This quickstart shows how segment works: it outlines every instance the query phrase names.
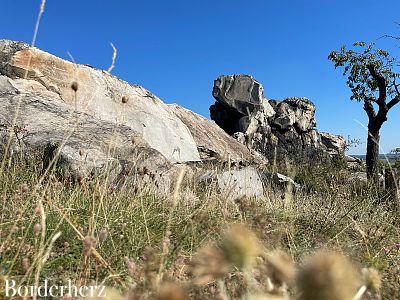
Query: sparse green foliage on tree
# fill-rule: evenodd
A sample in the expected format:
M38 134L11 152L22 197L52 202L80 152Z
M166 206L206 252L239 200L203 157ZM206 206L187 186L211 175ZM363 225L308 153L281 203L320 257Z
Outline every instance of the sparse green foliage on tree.
M338 51L332 51L328 58L335 64L335 68L339 67L343 68L343 75L347 77L347 84L352 92L351 100L363 102L363 107L368 117L368 133L366 161L368 178L376 181L378 180L379 166L378 162L379 156L380 129L385 121L386 123L389 110L399 103L400 99L399 85L396 81L400 76L396 69L397 66L396 61L387 51L380 49L375 49L375 44L367 44L363 42L356 42L350 50L345 45Z

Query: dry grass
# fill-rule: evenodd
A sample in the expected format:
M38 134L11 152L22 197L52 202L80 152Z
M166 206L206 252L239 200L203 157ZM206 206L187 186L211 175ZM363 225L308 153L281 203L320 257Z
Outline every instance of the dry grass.
M350 185L333 180L321 191L310 191L292 196L271 191L262 199L229 199L212 188L203 189L196 187L187 175L178 189L162 199L149 192L115 191L99 179L83 180L74 186L60 181L50 172L38 186L41 175L40 161L32 159L28 162L17 159L5 169L0 184L1 206L0 228L1 276L15 280L20 284L32 284L48 279L53 283L61 283L70 280L80 285L103 284L115 288L132 299L373 299L398 299L400 283L400 222L397 207L381 201L385 196L372 187ZM109 295L118 293L109 291Z

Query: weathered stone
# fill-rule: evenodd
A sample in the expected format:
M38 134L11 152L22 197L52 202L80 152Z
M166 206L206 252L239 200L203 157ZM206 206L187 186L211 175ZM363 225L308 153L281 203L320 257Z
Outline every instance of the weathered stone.
M213 122L189 110L174 104L169 106L171 110L189 129L197 145L202 160L215 160L218 162L228 162L246 164L256 163L257 164L264 163L262 157L252 154L250 150L245 146L232 137L228 135L218 126Z
M213 95L217 101L215 104L210 107L211 118L222 128L228 133L232 135L236 132L245 132L252 122L252 117L253 111L258 118L268 118L274 115L276 113L263 94L263 88L261 84L248 75L233 75L231 76L221 76L214 82Z
M9 154L15 151L29 152L33 149L42 151L45 169L55 163L63 178L75 181L107 174L111 190L127 188L138 190L152 189L164 193L169 191L181 163L200 162L200 156L205 161L229 162L228 166L237 166L233 174L223 173L218 175L220 189L226 191L231 188L231 182L240 182L232 186L232 193L258 195L262 195L262 187L259 183L259 176L254 169L238 169L239 166L252 164L259 165L265 163L264 158L228 135L213 122L176 105L168 106L144 88L126 83L103 71L86 66L73 64L25 44L0 39L0 139L4 148L11 141ZM264 105L261 90L255 85L253 92L254 98L247 100L263 110ZM257 128L254 120L262 119L264 114L257 110L249 125L244 125L247 133ZM245 80L231 91L233 96L239 94L246 85ZM15 126L12 125L15 117Z
M301 185L297 183L291 178L282 174L278 173L261 172L261 179L267 183L271 183L276 187L282 191L286 192L290 191L295 193L296 192L300 191L301 187Z
M58 154L57 165L62 171L63 177L72 179L85 178L106 173L110 174L109 180L119 186L129 177L130 183L140 181L144 184L149 181L147 177L151 178L153 183L157 184L164 193L168 188L170 162L157 150L147 147L138 147L132 144L132 138L137 133L127 126L114 124L83 113L71 111L68 105L58 101L54 101L54 97L49 98L43 94L38 94L38 90L28 92L19 90L8 94L0 93L0 137L4 148L11 136L12 140L11 150L29 152L29 148L43 151L45 168L52 162L54 157ZM20 108L14 129L10 136L11 125L15 110L19 104ZM4 76L0 76L0 83L5 81ZM139 172L144 167L148 171L144 173ZM127 172L128 165L131 171L135 168L135 172ZM133 179L133 174L140 177ZM12 83L12 79L5 79ZM0 90L4 90L1 85Z
M103 71L71 63L22 43L0 40L0 136L3 150L10 141L9 154L18 151L30 152L32 148L42 152L45 168L54 161L65 179L78 180L107 173L111 185L116 188L129 186L142 189L146 186L150 186L158 192L166 192L170 188L172 164L180 162L199 162L200 158L197 146L188 128L161 100L140 86L131 85L118 79Z
M345 139L341 136L335 135L329 134L331 133L320 132L321 140L322 144L326 147L328 151L334 154L344 153L346 143Z
M220 103L229 107L233 108L243 115L247 115L256 109L257 111L261 108L267 111L272 115L275 113L263 94L263 88L261 84L248 75L233 75L231 76L221 76L214 81L213 95Z
M150 92L139 86L131 85L118 79L104 71L81 65L77 65L21 43L17 43L5 40L0 40L0 73L13 80L12 85L22 93L30 92L47 96L55 102L63 104L71 113L75 111L118 126L123 125L140 135L148 144L150 148L157 150L171 162L200 161L196 145L187 127L173 114L169 111L168 106ZM72 82L77 82L78 89L76 93L71 87ZM125 104L122 100L123 97L130 99Z
M220 191L235 197L242 196L262 196L263 188L260 172L257 167L266 163L265 158L280 153L296 153L311 149L340 149L340 141L333 136L324 135L324 143L321 136L315 129L315 107L309 100L302 98L289 98L281 102L266 100L262 85L249 75L222 76L216 80L213 93L217 101L210 109L212 118L217 124L176 105L167 105L144 88L121 81L104 71L66 61L22 43L0 40L0 139L4 148L10 142L10 152L37 149L43 152L43 160L45 168L57 157L56 163L65 178L73 180L107 174L112 189L130 188L144 190L147 186L163 193L168 191L181 164L205 161L215 161L232 168L232 171L216 172L207 176L215 179ZM237 138L230 137L226 132Z
M344 141L341 137L325 134L321 134L316 130L315 107L313 103L306 98L288 98L281 102L274 100L268 100L264 97L262 85L248 75L220 76L214 83L213 95L217 102L210 107L211 117L215 122L229 134L235 137L248 147L261 153L269 159L284 158L308 158L313 159L318 156L322 157L342 153L344 149Z
M349 169L354 170L359 170L365 168L365 163L360 159L352 156L346 155L345 156L345 160Z
M285 99L282 103L285 103L289 105L295 116L294 126L295 126L298 132L308 132L316 127L315 112L315 106L309 99L305 98L297 98L293 97Z
M208 171L199 176L197 180L200 183L205 183L209 184L213 182L217 184L220 193L224 193L229 197L236 198L244 196L251 197L259 197L263 196L263 184L258 170L252 167L244 167L246 168L232 170L228 171L219 172L215 171Z
M283 102L279 104L278 104L275 109L277 113L276 117L273 120L273 124L279 128L277 129L284 131L289 129L295 124L296 118L295 112L291 109L290 105L284 102Z

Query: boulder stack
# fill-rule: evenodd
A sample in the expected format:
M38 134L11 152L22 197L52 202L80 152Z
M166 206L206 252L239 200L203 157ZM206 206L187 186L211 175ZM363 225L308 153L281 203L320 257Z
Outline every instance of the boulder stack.
M216 101L210 108L211 119L228 133L244 144L269 158L273 158L277 155L293 158L313 158L318 155L330 156L344 153L345 141L342 137L316 131L315 106L309 99L293 97L281 101L269 100L264 96L262 85L251 76L243 75L237 75L221 76L214 81L213 95Z

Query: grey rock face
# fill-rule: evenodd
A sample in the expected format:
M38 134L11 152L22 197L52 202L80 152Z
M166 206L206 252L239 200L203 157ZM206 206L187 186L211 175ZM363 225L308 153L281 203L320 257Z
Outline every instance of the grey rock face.
M245 167L245 168L228 171L219 172L215 171L207 171L197 178L198 183L205 183L209 184L213 182L217 184L220 192L226 194L228 197L237 198L244 196L251 197L259 197L263 196L263 183L260 175L258 170L252 167Z
M229 166L235 165L234 170L216 173L210 177L215 178L220 190L234 196L260 196L264 193L261 172L247 165L261 165L265 163L265 156L270 157L275 150L299 152L299 149L340 149L340 141L329 135L322 136L315 128L315 108L309 100L302 98L289 98L282 102L269 101L264 97L262 84L247 75L222 76L216 80L213 93L217 101L210 109L214 123L194 113L175 105L168 106L154 95L142 87L128 84L103 71L86 66L74 64L22 43L0 40L0 140L3 147L11 140L10 152L37 149L43 153L45 168L58 153L57 165L63 171L63 176L75 180L81 177L90 177L105 173L109 174L110 185L113 189L126 188L143 189L150 185L163 193L167 192L181 164L215 160ZM15 117L16 123L12 126Z
M128 185L142 186L148 182L154 183L160 191L166 191L169 187L172 165L176 163L197 162L201 160L195 142L187 126L157 97L141 87L128 84L103 71L80 65L74 64L22 43L0 40L0 137L3 148L11 138L11 151L37 149L44 153L44 163L49 163L55 155L59 153L58 166L62 169L64 177L71 178L87 177L107 171L110 175L110 181L116 188ZM71 86L73 82L77 83L76 93ZM12 129L13 120L17 112L16 124Z
M261 84L248 75L234 75L230 76L222 76L214 81L213 95L220 103L229 107L233 108L243 115L247 115L254 110L258 110L263 107L273 113L273 111L263 94L263 88Z
M267 186L272 188L276 191L283 192L290 192L295 193L301 190L301 186L292 179L279 173L271 173L252 167L247 167L240 169L236 169L225 171L208 171L203 173L197 177L197 182L201 184L203 183L210 184L215 183L221 193L223 193L232 198L239 198L243 196L252 197L262 197L264 194L264 187Z
M59 153L58 165L62 170L64 178L70 178L74 180L100 174L104 172L110 173L110 181L118 187L125 185L126 181L143 184L153 182L159 186L159 191L166 192L169 187L169 171L171 164L161 153L147 146L135 145L134 141L137 134L132 128L99 119L81 112L75 112L67 105L54 99L54 95L44 93L39 93L41 89L34 89L32 93L25 90L17 89L4 93L10 88L9 84L16 84L13 80L0 75L0 125L0 138L4 147L9 139L11 126L16 106L20 106L15 128L11 135L12 141L11 150L21 150L27 152L33 149L43 152L45 167L51 162L55 155ZM142 172L144 168L147 172ZM141 174L138 178L136 174Z
M55 102L63 105L71 113L78 113L119 126L126 126L139 135L148 143L149 147L158 151L172 163L179 162L196 161L200 160L196 145L188 129L179 118L169 111L168 106L150 92L139 86L133 86L110 75L106 72L81 65L77 65L21 43L0 40L0 73L13 80L12 85L22 94L30 93L43 95ZM76 95L71 87L71 83L76 81L79 87ZM51 120L50 114L46 114L47 118ZM126 101L122 101L123 96Z
M264 96L262 85L248 75L234 75L230 76L222 76L214 81L213 95L217 101L215 104L210 107L211 118L223 129L230 134L234 134L235 132L244 131L248 129L253 130L254 124L252 124L253 120L249 116L254 114L258 120L270 117L275 113L272 107Z
M17 151L29 152L33 149L42 151L45 168L51 163L54 157L58 156L57 165L62 172L61 176L74 180L99 175L104 173L109 175L110 186L114 189L126 188L143 189L151 186L163 193L168 191L181 164L213 160L240 166L265 163L265 159L227 134L214 123L194 113L175 105L168 106L154 95L142 87L128 84L103 71L86 66L74 64L22 43L0 40L0 138L3 148L11 140L10 152ZM251 172L238 170L232 177L241 183L232 191L261 194L260 187L252 185L248 188L246 179ZM258 109L266 103L259 86L253 85L251 98L243 99L247 104L237 104L242 108L254 106ZM233 88L227 95L227 100L241 95L251 82L245 80L238 86ZM228 188L229 176L222 174L220 180L221 188ZM255 126L252 119L251 124L245 125L247 129ZM12 126L16 114L16 124ZM72 89L72 82L77 84Z
M358 171L365 169L365 162L364 162L360 159L352 156L346 155L344 156L345 160L349 169L353 170Z
M340 153L345 147L346 142L344 138L343 137L330 134L331 133L320 132L321 140L321 142L330 150L334 152L332 153Z
M316 127L316 122L314 117L315 113L315 106L311 101L306 98L288 98L283 101L277 104L275 109L276 111L276 116L273 121L274 125L276 125L282 130L286 130L291 128L289 127L295 127L298 132L308 132Z
M223 162L224 163L228 162L245 165L254 164L262 164L266 162L261 156L251 152L248 148L234 138L228 135L218 126L213 122L191 111L177 105L169 105L171 110L189 129L196 143L200 156L203 161L215 161L219 163Z
M315 111L315 105L306 98L291 97L280 102L275 100L267 100L263 93L263 86L249 75L230 75L228 76L220 76L214 83L213 95L217 102L210 107L211 119L228 133L247 146L263 154L268 158L273 158L277 156L293 158L298 156L312 158L319 155L335 155L344 152L344 138L337 136L318 132L316 128Z

